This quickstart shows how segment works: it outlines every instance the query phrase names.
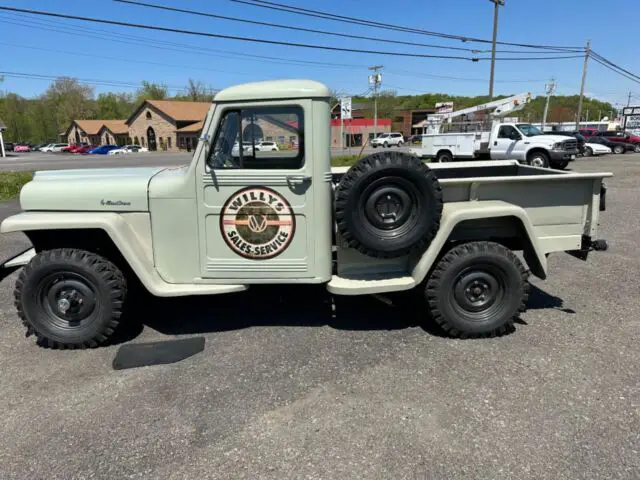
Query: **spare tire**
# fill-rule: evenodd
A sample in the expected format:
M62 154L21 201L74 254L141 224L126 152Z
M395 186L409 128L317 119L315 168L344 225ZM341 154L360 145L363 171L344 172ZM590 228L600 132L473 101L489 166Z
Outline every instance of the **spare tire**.
M391 258L406 255L413 251L426 249L438 230L443 207L442 192L438 181L432 170L414 156L399 151L389 151L369 155L350 168L341 180L336 190L335 203L335 212L338 231L349 247L355 249L368 256L379 258Z

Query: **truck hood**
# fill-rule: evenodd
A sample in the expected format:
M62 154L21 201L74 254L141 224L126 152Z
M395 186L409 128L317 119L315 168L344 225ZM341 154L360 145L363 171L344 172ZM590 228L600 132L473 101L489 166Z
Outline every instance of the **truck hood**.
M22 210L57 211L119 211L136 212L149 211L148 200L148 187L150 179L164 169L164 167L138 168L78 169L74 170L42 171L35 172L33 180L22 188L20 195L20 202Z
M552 145L552 144L574 139L574 138L566 136L558 135L536 135L531 137L525 137L523 140L538 143L542 143Z

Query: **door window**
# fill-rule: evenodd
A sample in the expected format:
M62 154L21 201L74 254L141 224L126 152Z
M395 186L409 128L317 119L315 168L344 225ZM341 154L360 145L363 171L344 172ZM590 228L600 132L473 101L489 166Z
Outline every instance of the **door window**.
M498 133L498 138L505 139L511 139L517 132L514 127L510 126L501 126Z
M304 164L304 121L302 108L297 106L288 107L269 107L227 110L223 115L210 150L208 161L209 166L215 169L300 169ZM294 141L278 149L261 150L258 146L265 139L282 138L282 144L287 136Z

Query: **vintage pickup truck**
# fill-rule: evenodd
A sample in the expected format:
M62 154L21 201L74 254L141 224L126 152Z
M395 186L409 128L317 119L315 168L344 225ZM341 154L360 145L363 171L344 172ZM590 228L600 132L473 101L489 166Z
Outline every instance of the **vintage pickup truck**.
M590 250L605 246L597 237L600 211L604 209L604 173L573 173L521 165L516 160L427 164L399 150L385 150L363 158L351 167L330 168L330 92L323 84L305 80L254 82L218 92L204 123L202 136L190 165L174 168L133 168L37 172L19 195L23 212L2 221L0 232L25 232L34 248L4 263L5 270L21 268L15 289L15 306L29 334L35 334L40 345L57 348L82 348L104 344L123 321L131 284L141 285L155 296L212 295L243 291L256 284L324 284L333 295L360 295L413 290L424 297L424 309L415 315L435 320L452 336L481 337L502 334L527 305L529 272L542 279L548 275L547 256L554 252L569 252L584 260ZM253 147L263 139L282 137L292 140L289 148L262 152ZM249 143L248 148L232 150L234 145Z

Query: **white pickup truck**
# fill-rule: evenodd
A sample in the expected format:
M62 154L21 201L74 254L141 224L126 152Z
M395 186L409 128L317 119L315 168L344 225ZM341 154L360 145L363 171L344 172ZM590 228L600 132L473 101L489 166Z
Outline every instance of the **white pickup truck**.
M537 127L529 124L511 124L495 122L490 132L422 134L422 142L420 147L412 148L410 152L422 158L433 158L440 162L447 162L456 159L513 159L532 166L563 169L576 158L578 151L577 140L565 136L543 135Z

